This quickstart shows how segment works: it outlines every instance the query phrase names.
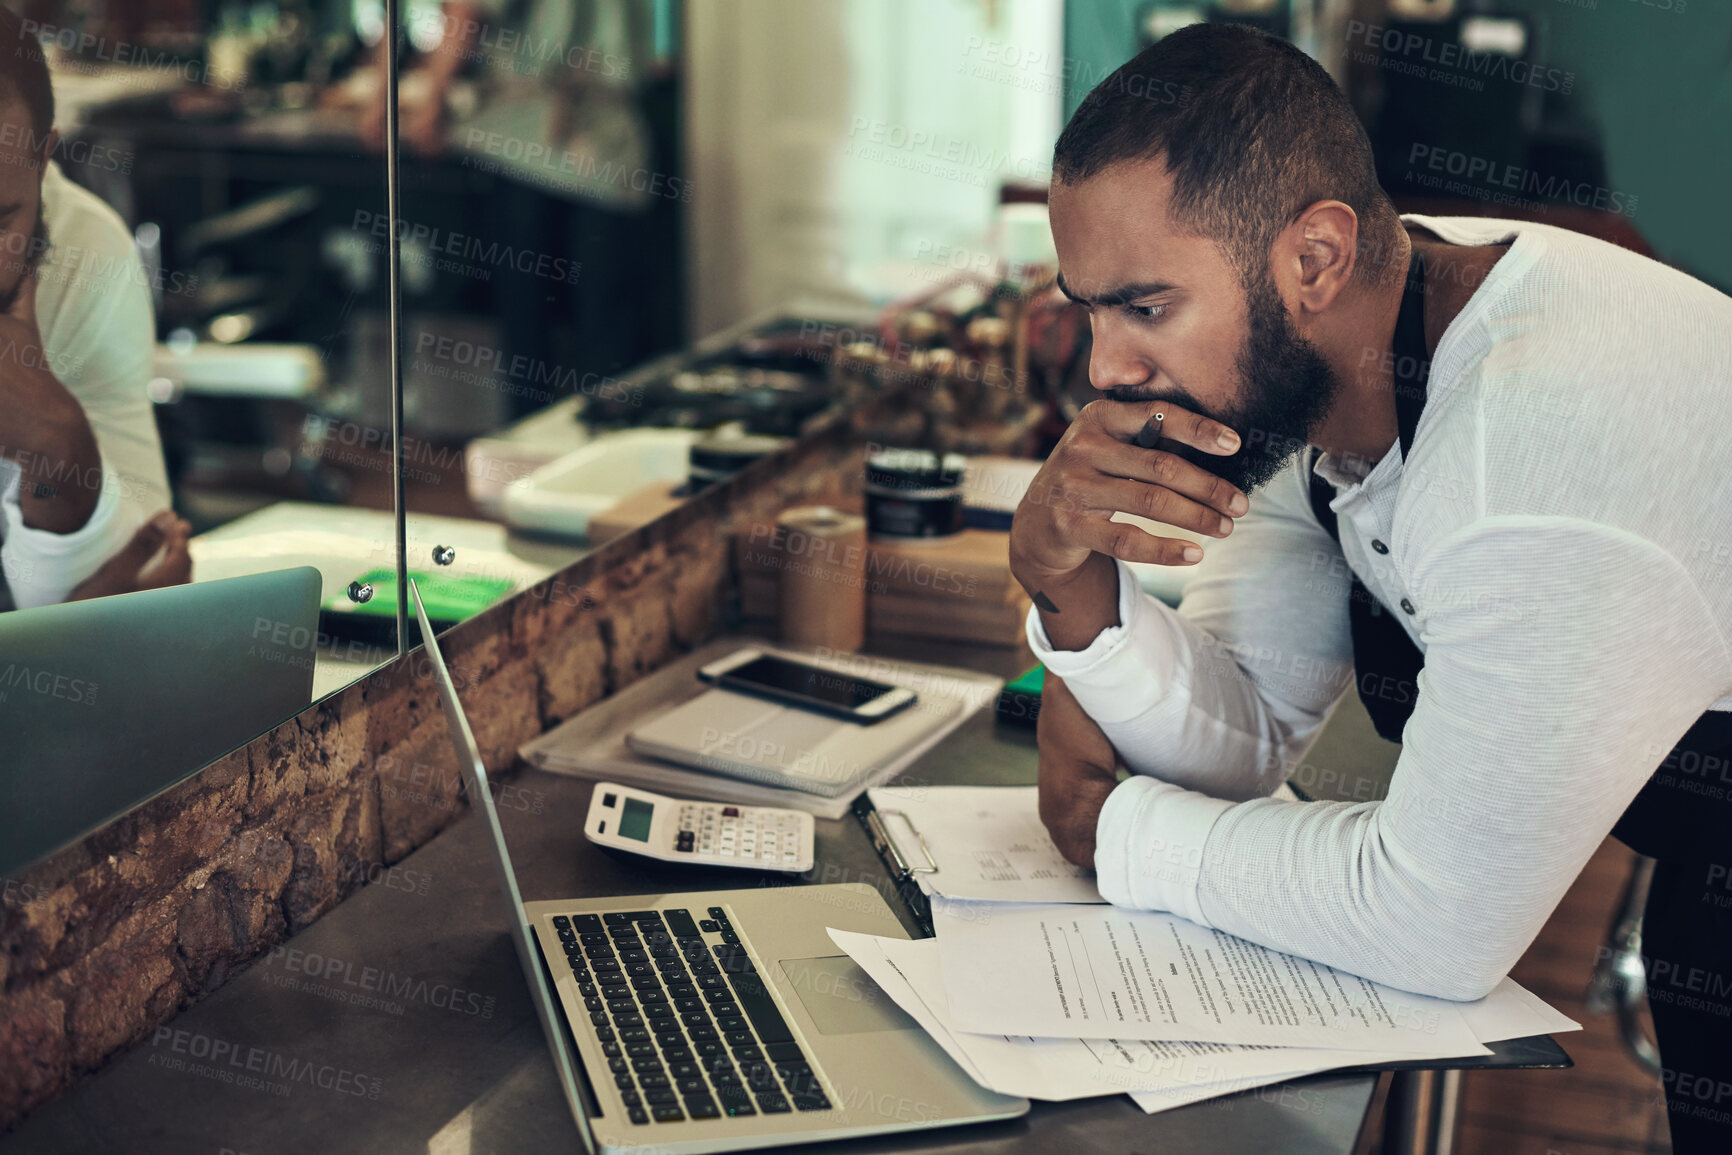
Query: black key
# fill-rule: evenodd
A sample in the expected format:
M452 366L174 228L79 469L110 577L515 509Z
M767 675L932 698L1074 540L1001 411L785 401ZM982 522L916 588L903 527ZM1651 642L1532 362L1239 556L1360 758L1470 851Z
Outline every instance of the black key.
M622 1056L623 1052L620 1044L615 1041L608 1041L603 1044L603 1051L604 1055L610 1058Z
M644 963L617 964L622 972L628 976L637 976L654 974L654 969L646 962Z
M699 931L688 910L681 908L677 908L664 911L666 923L673 935L681 937L696 936Z
M711 918L719 922L727 922L727 916L723 908L716 906L712 906L708 912Z
M741 1016L717 1016L716 1025L725 1037L732 1041L733 1034L746 1032L748 1026L747 1021Z
M740 941L737 935L730 929L721 931L720 936L724 944L738 945Z
M672 1018L675 1014L672 1007L665 1003L651 1003L644 1006L643 1013L650 1018Z
M593 1011L589 1013L592 1025L599 1027L608 1025L608 1019L606 1014L601 1011Z
M578 940L586 947L599 946L611 946L611 940L606 933L587 933L580 936Z
M706 988L703 996L710 1004L721 1003L733 1003L733 992L726 986L725 981L719 983L712 987Z
M594 1028L594 1033L600 1041L604 1044L612 1043L615 1039L615 1032L611 1026L604 1026Z
M724 1052L718 1052L704 1057L701 1062L705 1069L712 1072L721 1071L732 1072L734 1068L732 1059Z
M681 1021L688 1027L708 1026L711 1021L708 1015L700 1011L680 1014Z
M677 960L684 964L675 947L671 943L664 945L653 945L648 948L648 953L652 958Z
M672 1001L676 1010L683 1014L701 1011L705 1004L701 999L693 998L677 998Z
M676 1087L682 1095L708 1094L708 1085L702 1077L689 1077L677 1080Z
M585 1009L592 1012L603 1009L603 1001L595 997L585 997Z
M757 1095L757 1102L760 1109L766 1114L786 1113L791 1109L788 1102L779 1092L770 1091Z
M686 1110L692 1119L706 1119L719 1117L720 1113L718 1106L707 1094L701 1097L694 1096L684 1099Z
M617 981L611 981L600 984L599 992L604 1001L611 1001L631 998L632 992L631 988ZM617 976L612 977L617 980Z
M772 1090L777 1089L776 1073L769 1064L761 1062L747 1063L742 1062L740 1072L746 1083L756 1091Z
M700 976L697 981L698 986L705 990L727 990L726 981L718 974L712 973Z
M676 957L653 958L653 965L666 981L673 982L680 981L687 973L685 960Z
M819 1085L812 1070L803 1064L796 1065L778 1064L776 1070L789 1092L797 1097L803 1094L816 1093Z
M719 1038L714 1026L705 1025L688 1027L688 1033L694 1041L715 1040Z
M741 1064L752 1063L760 1063L765 1061L764 1055L757 1046L747 1045L731 1049L735 1061Z
M667 1063L686 1062L694 1062L694 1057L691 1051L684 1044L683 1038L672 1037L668 1045L662 1049L663 1058Z
M681 840L677 842L674 848L676 852L695 853L695 847L693 843L684 839L682 835Z
M651 1104L659 1104L674 1103L678 1101L678 1096L669 1086L645 1091L645 1100Z
M627 1028L639 1027L643 1025L643 1017L634 1012L631 1013L614 1013L614 1024L622 1029Z
M643 950L635 948L621 947L616 954L622 964L641 963L648 962L649 955Z
M684 1113L679 1106L672 1104L657 1104L652 1109L654 1120L659 1122L683 1121L685 1117Z
M643 926L640 930L646 948L653 948L657 946L671 946L674 942L673 936L663 929L647 926Z
M657 1049L654 1044L646 1041L627 1044L624 1053L631 1058L652 1057L657 1054Z
M676 1079L687 1079L701 1076L702 1070L697 1063L689 1061L683 1062L669 1062L666 1069L669 1074Z
M618 1034L619 1040L628 1044L636 1042L646 1042L650 1040L650 1032L639 1027L620 1030Z
M658 988L639 988L638 993L638 1000L646 1005L653 1004L664 1004L668 1002L667 996Z
M602 916L603 922L610 927L634 923L634 916L628 913L610 912Z
M590 967L597 973L598 977L609 974L618 974L621 966L615 958L597 958L591 960Z
M718 946L718 961L729 974L737 1001L750 1019L758 1034L766 1044L791 1041L793 1036L763 981L744 952Z
M609 1067L612 1072L616 1074L627 1073L630 1069L630 1064L624 1057L609 1059Z
M694 1043L695 1050L700 1057L726 1056L726 1049L723 1043L717 1040L705 1040Z
M753 1037L748 1031L738 1030L739 1031L724 1032L722 1036L725 1042L732 1046L744 1045L753 1041Z
M663 1065L659 1059L653 1056L630 1060L633 1069L640 1074L649 1073L658 1073L664 1070Z
M597 986L593 981L588 981L580 980L578 985L580 994L583 998L597 997L599 993Z
M749 1096L741 1089L718 1089L717 1098L724 1113L730 1117L755 1115L756 1111Z
M669 1087L669 1081L665 1073L653 1072L640 1074L637 1079L646 1092Z
M572 915L573 928L580 934L599 932L603 931L603 923L601 917L594 914Z
M704 919L699 922L699 928L702 932L709 933L716 933L719 929L718 923L711 919Z
M641 1097L636 1090L621 1090L620 1095L621 1099L628 1107L640 1105L642 1101Z
M642 1106L630 1106L628 1109L628 1117L632 1123L641 1125L648 1124L649 1120L649 1116Z
M822 1092L815 1091L810 1094L804 1095L794 1095L793 1100L794 1106L800 1111L827 1110L831 1108L831 1104Z
M725 1070L711 1070L710 1075L711 1081L719 1088L726 1088L739 1089L741 1081L734 1069L730 1068Z
M696 986L684 983L677 984L671 983L667 985L666 990L670 997L676 999L685 999L696 998L699 992Z
M552 922L556 930L563 933L572 929L570 921L567 916L560 915L552 917Z
M689 965L693 974L706 977L719 975L719 969L713 960L706 958L689 960Z
M658 976L651 975L633 977L629 980L631 987L641 990L661 990L661 982Z
M637 1009L636 1003L629 999L623 999L609 1000L606 1005L608 1010L616 1014L632 1012ZM599 1008L589 1008L594 1010Z
M624 916L635 922L649 922L660 923L661 917L660 913L656 911L635 911Z
M741 1015L741 1008L731 1000L713 1002L709 1007L710 1013L720 1019L737 1017ZM741 1029L724 1026L722 1029Z
M628 1074L616 1074L615 1081L617 1087L622 1090L628 1090L633 1089L634 1085L632 1076Z

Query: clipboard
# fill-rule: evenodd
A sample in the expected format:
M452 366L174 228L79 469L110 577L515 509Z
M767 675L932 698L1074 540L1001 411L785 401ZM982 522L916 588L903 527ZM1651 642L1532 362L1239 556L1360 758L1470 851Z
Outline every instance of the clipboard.
M919 886L917 875L939 871L922 834L905 812L900 810L878 811L867 792L863 791L853 803L852 810L896 887L897 894L924 938L935 936L930 901ZM915 840L912 847L898 841L891 831L893 827L904 827ZM909 852L918 849L912 860Z

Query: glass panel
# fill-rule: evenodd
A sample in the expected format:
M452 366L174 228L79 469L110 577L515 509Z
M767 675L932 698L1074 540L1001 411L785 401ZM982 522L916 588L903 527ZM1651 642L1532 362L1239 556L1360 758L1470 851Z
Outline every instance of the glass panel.
M0 370L0 484L0 561L0 656L31 689L1 695L0 806L30 837L0 840L14 859L61 845L396 655L395 618L361 618L347 592L351 581L392 567L387 375L371 354L388 308L383 248L372 228L386 207L383 153L365 142L363 109L381 103L365 17L346 0L27 0L0 19L6 65L0 86L0 303L6 306ZM52 799L29 793L42 780L59 783Z

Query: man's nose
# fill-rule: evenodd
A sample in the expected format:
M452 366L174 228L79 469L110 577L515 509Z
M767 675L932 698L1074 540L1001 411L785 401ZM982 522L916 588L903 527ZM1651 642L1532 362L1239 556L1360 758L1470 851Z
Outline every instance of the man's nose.
M1113 326L1097 324L1093 325L1093 341L1090 358L1089 371L1090 385L1098 391L1106 391L1115 386L1141 385L1155 377L1155 369L1149 360L1136 351L1132 343L1124 340L1113 332Z

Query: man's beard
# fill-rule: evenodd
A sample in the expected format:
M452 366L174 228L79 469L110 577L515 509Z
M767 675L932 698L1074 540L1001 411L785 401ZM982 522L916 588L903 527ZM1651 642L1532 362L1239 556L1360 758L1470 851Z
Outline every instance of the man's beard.
M1203 452L1165 437L1159 446L1248 492L1267 484L1307 443L1311 433L1326 418L1343 384L1316 347L1296 331L1270 276L1265 273L1258 283L1248 288L1248 332L1235 360L1241 383L1240 400L1229 408L1214 412L1200 405L1184 390L1152 390L1140 385L1112 386L1104 393L1114 401L1169 400L1226 425L1241 435L1241 448L1228 456Z
M18 278L11 289L0 295L0 314L10 314L31 274L39 265L51 244L43 207L39 200L37 220L33 230L28 251L19 259L8 254L2 268L7 272L18 269Z

